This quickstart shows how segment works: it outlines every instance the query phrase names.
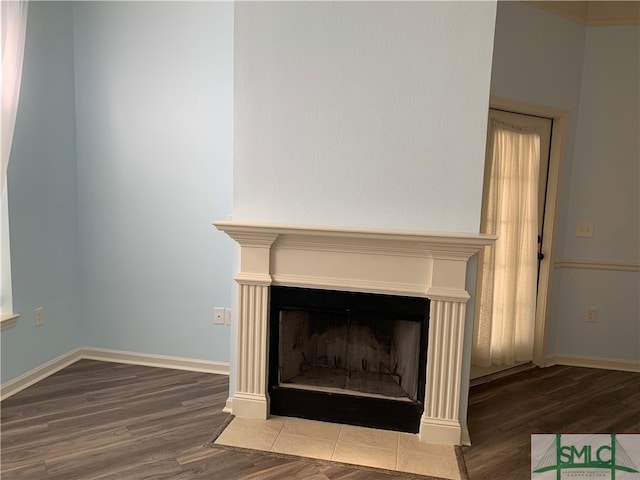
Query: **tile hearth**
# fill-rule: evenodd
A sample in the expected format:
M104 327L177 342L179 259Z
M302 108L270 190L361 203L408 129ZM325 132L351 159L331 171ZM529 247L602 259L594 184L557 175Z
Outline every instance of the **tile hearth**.
M231 422L215 441L216 444L346 463L357 465L457 480L462 478L454 447L450 445L429 444L419 440L419 435L294 418L272 416L266 420L236 417Z

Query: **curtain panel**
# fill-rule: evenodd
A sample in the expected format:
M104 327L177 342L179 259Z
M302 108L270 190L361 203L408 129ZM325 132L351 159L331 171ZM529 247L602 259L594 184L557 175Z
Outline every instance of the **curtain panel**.
M537 275L538 189L540 146L539 133L492 119L490 123L488 158L491 162L488 194L486 197L481 232L498 235L497 241L481 253L479 265L482 269L480 288L480 313L474 331L472 360L475 365L486 367L493 365L511 365L532 360L536 302Z
M6 175L9 159L18 106L22 73L27 21L28 1L19 0L3 1L1 3L2 53L2 73L1 84L2 98L1 127L1 156L2 160L0 189L4 189Z

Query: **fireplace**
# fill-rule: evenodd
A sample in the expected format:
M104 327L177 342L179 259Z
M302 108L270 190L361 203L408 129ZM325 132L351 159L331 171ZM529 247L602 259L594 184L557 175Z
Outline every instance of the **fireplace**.
M317 343L319 332L351 327L353 335L379 337L376 344L382 349L396 348L380 339L389 335L390 326L381 319L363 321L346 313L347 327L341 327L337 312L322 312L315 316L301 308L282 308L273 316L270 311L271 299L277 301L280 287L410 297L422 302L428 301L428 325L421 327L421 335L427 335L426 355L421 351L419 361L426 377L418 379L417 396L410 387L405 390L406 398L386 398L394 395L361 391L369 389L327 385L328 379L319 388L327 395L372 398L393 402L382 416L373 412L373 418L401 415L403 403L418 404L420 440L433 443L460 444L463 432L460 420L467 415L460 407L462 388L462 360L467 302L469 298L465 285L468 260L484 246L492 243L496 237L489 235L333 227L252 223L229 220L214 224L240 244L240 270L236 277L239 288L237 323L236 388L226 408L238 417L266 418L280 410L276 391L295 390L303 396L299 403L315 401L304 396L305 392L318 390L317 385L301 384L294 373L332 363L335 369L348 363L353 364L352 377L364 371L370 373L389 370L397 375L401 367L390 353L380 361L350 353L349 347L339 356L329 352L304 353L308 358L296 363L274 381L271 373L281 368L277 363L270 373L274 352L273 337L282 323L286 329L298 330L310 343ZM409 327L405 324L396 328L396 333ZM341 388L341 392L326 391L332 388ZM296 337L286 340L295 345ZM277 318L278 326L269 325ZM296 356L302 357L300 347Z
M276 286L271 288L269 331L270 342L269 357L269 382L270 410L272 414L418 433L420 420L424 407L424 397L429 301L423 298Z

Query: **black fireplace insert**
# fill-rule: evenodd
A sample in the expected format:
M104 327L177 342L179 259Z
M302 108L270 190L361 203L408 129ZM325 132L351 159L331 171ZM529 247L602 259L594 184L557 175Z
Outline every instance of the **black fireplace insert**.
M288 287L271 286L269 329L270 344L269 355L269 382L270 410L273 414L417 433L424 406L429 300L425 298Z

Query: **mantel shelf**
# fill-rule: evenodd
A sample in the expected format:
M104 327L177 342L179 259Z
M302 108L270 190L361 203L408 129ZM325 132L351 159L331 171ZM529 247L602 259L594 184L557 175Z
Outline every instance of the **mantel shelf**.
M214 222L216 228L226 233L232 238L240 243L262 239L270 244L277 239L281 241L285 239L290 241L297 240L299 244L306 243L318 245L321 241L328 244L337 243L345 240L358 241L365 244L414 245L426 251L437 250L457 251L471 255L485 246L493 243L497 239L495 235L483 234L448 232L437 232L414 230L399 230L389 229L310 225L299 225L234 221L230 220Z

